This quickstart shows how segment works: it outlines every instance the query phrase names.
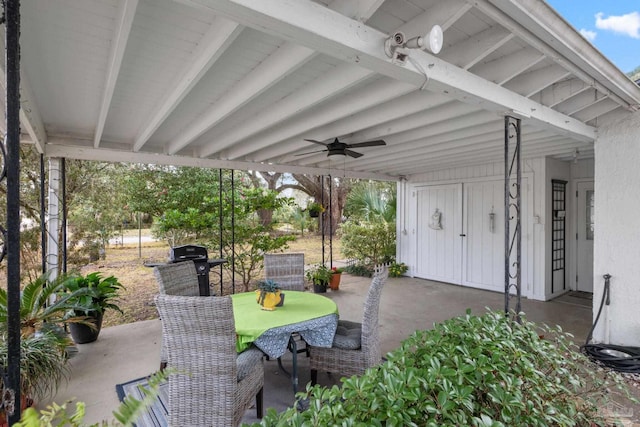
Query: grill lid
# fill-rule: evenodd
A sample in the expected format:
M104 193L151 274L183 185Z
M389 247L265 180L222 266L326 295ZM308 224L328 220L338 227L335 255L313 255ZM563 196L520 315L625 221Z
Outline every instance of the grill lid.
M208 253L206 247L202 246L194 245L184 245L180 246L170 247L169 258L169 262L173 263L190 260L208 259Z

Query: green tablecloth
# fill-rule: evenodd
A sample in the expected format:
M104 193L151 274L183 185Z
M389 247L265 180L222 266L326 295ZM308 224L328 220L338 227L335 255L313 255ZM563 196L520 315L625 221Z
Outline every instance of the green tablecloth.
M254 292L235 294L231 296L233 303L234 318L237 337L237 348L238 352L245 350L254 341L268 330L330 315L337 315L338 311L336 303L330 299L321 295L312 293L286 290L284 306L278 307L273 311L264 311L256 301L256 296Z

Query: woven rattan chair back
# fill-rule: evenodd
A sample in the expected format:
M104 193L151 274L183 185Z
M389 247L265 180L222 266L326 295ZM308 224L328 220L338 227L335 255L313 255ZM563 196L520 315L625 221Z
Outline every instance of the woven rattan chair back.
M363 311L361 346L362 352L364 353L365 363L368 367L374 366L380 362L381 358L381 354L379 334L379 309L382 290L385 283L388 277L388 270L385 264L381 266L376 266L373 278L364 304Z
M190 261L182 262L162 265L154 267L154 274L158 283L160 294L184 296L200 296L197 272L194 263Z
M283 290L287 290L304 291L305 287L304 276L304 253L269 253L264 255L264 260L265 278L270 279L278 283Z
M250 371L239 384L238 379L235 325L231 297L190 297L163 295L157 295L155 304L162 319L162 334L166 347L169 367L176 370L169 377L168 421L170 426L235 426L239 424L244 413L251 405L254 396L260 395L265 378L262 363L253 364Z
M360 375L368 368L378 365L382 359L379 335L379 308L382 290L388 276L388 270L386 265L376 267L368 293L363 306L363 318L361 326L361 337L360 348L354 349L339 348L334 345L330 348L309 347L310 355L310 365L312 384L316 382L318 371L335 372L345 376Z

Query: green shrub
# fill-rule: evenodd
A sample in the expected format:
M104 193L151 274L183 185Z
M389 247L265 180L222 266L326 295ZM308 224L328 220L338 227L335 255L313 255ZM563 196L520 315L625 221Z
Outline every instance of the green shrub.
M368 264L373 265L388 262L394 259L396 247L396 236L395 223L377 222L365 222L359 223L352 221L348 221L343 223L340 229L341 235L341 249L342 253L346 258L358 260L362 264Z
M407 264L394 262L388 268L390 277L400 277L405 273L407 272L408 268Z
M341 387L324 388L320 386L309 387L300 397L309 401L309 409L300 413L293 407L280 414L270 409L262 422L263 426L322 426L327 425L360 426L586 426L605 423L596 415L596 409L605 405L607 388L613 384L625 390L619 375L600 369L575 349L568 335L559 329L541 328L525 320L518 324L499 312L489 312L481 317L473 316L468 312L466 316L455 318L434 326L433 330L416 332L401 344L400 348L388 354L386 362L361 376L344 379ZM538 338L542 329L546 338Z
M373 265L354 264L349 266L345 267L345 271L350 274L355 276L366 277L372 277L373 273Z

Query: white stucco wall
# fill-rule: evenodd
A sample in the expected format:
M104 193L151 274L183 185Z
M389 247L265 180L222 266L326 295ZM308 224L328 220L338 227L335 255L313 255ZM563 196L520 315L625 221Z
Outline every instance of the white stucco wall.
M611 274L611 306L605 308L594 333L594 342L602 342L623 345L640 346L640 134L640 111L620 121L599 129L599 135L595 145L595 228L594 251L594 318L599 306L603 292L603 275L607 273Z

